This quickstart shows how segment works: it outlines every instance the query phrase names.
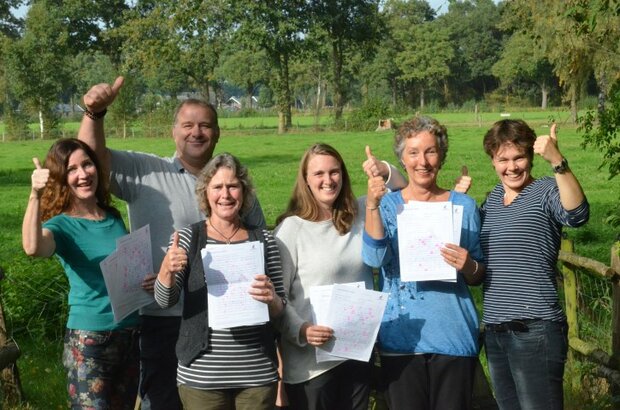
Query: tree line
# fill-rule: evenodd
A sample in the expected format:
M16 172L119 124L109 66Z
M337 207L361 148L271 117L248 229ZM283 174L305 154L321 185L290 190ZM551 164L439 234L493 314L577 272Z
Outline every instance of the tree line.
M91 84L112 81L120 73L128 79L113 112L125 125L138 115L152 110L169 97L190 89L219 104L232 87L243 92L251 107L251 97L257 95L262 106L271 106L278 114L280 133L292 125L292 106L318 111L329 104L337 125L342 120L344 108L378 100L392 107L404 107L422 110L430 103L440 107L459 106L467 102L510 101L544 107L550 102L569 105L576 121L579 98L588 92L597 94L602 108L620 77L620 6L616 0L512 0L496 3L492 0L447 0L447 11L439 16L425 0L234 0L137 0L129 2L122 0L5 0L0 6L0 110L7 128L24 127L24 116L38 116L42 138L58 125L57 103L75 103ZM13 9L24 4L29 5L25 18L14 17Z

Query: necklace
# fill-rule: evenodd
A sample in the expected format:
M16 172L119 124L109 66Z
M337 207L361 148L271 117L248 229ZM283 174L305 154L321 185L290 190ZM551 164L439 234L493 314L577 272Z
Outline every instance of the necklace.
M213 225L209 218L208 220L207 220L209 224L219 235L225 239L226 244L230 244L231 242L231 240L236 234L239 230L241 226L239 225L236 227L232 234L228 237L225 235Z

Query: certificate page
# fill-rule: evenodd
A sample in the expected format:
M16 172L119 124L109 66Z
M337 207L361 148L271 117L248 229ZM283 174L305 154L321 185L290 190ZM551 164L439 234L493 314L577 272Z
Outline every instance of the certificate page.
M454 243L454 227L453 218L454 212L451 202L426 202L412 201L398 209L397 222L401 281L456 280L456 270L445 262L440 252L445 243Z
M111 303L115 322L120 321L138 309L152 303L154 299L153 295L140 287L145 276L153 273L150 231L149 224L117 240L117 249L100 263L106 286Z
M374 346L381 322L387 301L388 295L381 292L343 285L334 285L329 306L329 313L326 325L334 329L334 337L316 350L323 350L333 356L362 361L369 361Z
M201 252L208 292L208 314L209 326L215 329L220 329L261 324L269 321L268 305L252 298L248 292L256 274L264 274L264 261L263 244L258 241L237 244L207 245Z

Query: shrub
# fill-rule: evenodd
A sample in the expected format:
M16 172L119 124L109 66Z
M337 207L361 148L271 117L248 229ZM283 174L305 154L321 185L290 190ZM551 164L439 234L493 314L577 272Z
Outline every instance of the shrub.
M370 131L376 129L379 120L388 118L390 115L390 106L384 99L369 99L359 108L352 111L347 120L347 129L358 131Z

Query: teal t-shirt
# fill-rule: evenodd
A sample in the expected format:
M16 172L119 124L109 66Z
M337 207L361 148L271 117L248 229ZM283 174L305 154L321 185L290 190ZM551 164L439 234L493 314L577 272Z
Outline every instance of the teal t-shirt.
M138 321L137 311L118 323L114 322L112 308L99 263L116 249L116 239L127 234L123 221L108 213L103 220L97 221L72 217L63 214L57 215L44 223L43 227L49 230L53 233L56 245L55 254L60 261L68 278L70 286L68 301L69 307L69 316L66 328L95 331L101 331L118 329L137 325Z

